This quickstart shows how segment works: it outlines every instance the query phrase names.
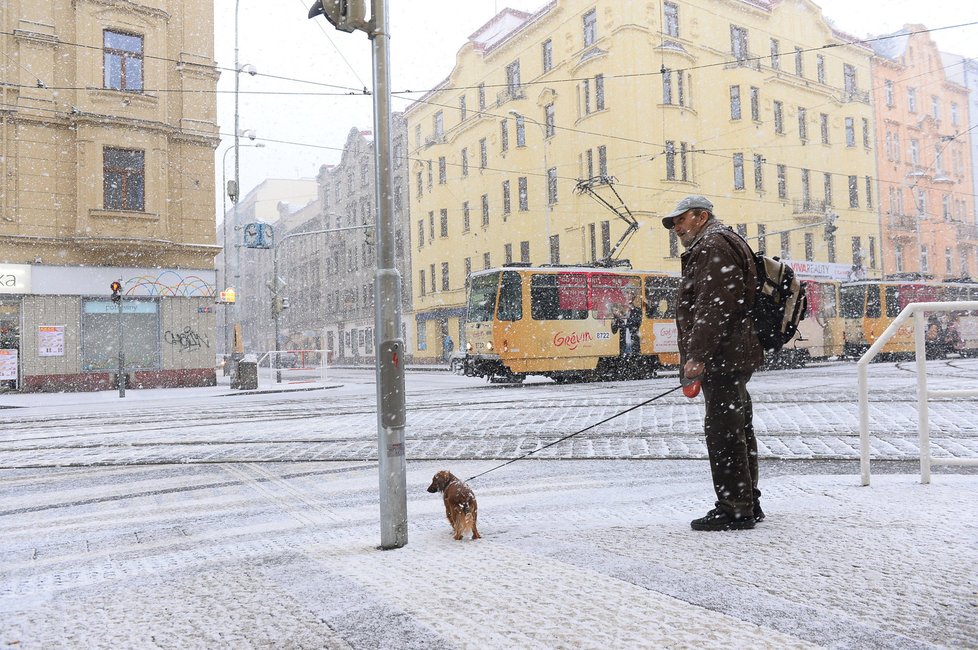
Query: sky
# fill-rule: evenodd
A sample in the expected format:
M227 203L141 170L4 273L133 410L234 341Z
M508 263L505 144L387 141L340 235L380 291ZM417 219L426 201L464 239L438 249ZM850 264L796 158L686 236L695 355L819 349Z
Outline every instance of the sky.
M311 0L290 0L272 4L248 0L215 0L215 58L221 71L218 100L218 118L222 140L217 150L216 183L221 188L234 173L234 153L224 154L234 141L234 18L236 2L239 10L238 66L253 65L259 75L240 74L237 112L240 130L252 130L264 148L240 148L240 178L243 195L265 178L314 178L322 164L337 163L350 129L372 130L372 99L361 91L372 86L371 43L361 31L349 34L335 30L322 16L312 21L306 17ZM531 12L546 4L541 0L389 0L391 91L427 90L448 76L454 65L456 54L470 35L506 6ZM856 37L889 33L911 22L933 29L978 22L978 9L972 0L957 0L927 3L917 0L821 0L816 3L838 28ZM942 50L978 58L978 25L939 30L932 35ZM394 110L404 109L408 102L395 98ZM218 198L216 211L222 213L222 201Z

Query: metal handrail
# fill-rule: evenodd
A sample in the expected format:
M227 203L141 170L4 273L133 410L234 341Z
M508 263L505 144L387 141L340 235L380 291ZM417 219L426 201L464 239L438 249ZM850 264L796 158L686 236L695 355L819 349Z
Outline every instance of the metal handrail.
M868 399L868 365L887 341L913 316L914 323L915 354L917 369L918 427L921 471L921 483L930 483L930 468L932 461L930 453L928 397L978 397L978 390L928 391L926 380L926 352L925 339L926 323L923 315L928 312L978 311L978 301L960 301L956 302L925 302L908 304L857 362L859 398L860 455L861 483L865 486L870 484L869 414ZM942 458L937 462L948 465L978 465L978 459Z

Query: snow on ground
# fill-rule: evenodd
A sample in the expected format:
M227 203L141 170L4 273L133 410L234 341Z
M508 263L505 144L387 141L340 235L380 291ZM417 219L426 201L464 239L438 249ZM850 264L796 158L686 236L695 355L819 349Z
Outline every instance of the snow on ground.
M937 474L929 486L910 475L876 475L872 487L859 487L856 475L775 473L763 479L765 520L752 531L697 534L687 523L710 507L707 463L700 461L528 460L507 466L472 482L479 500L481 540L452 541L439 496L423 489L442 463L408 462L408 546L381 552L375 463L238 464L5 471L0 477L3 499L0 508L0 644L22 648L367 648L908 647L975 647L978 631L975 558L978 554L977 475ZM466 461L448 468L469 477L497 463Z

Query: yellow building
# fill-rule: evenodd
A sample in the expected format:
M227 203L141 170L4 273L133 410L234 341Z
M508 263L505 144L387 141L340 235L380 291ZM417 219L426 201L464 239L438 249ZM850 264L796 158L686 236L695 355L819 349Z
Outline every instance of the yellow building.
M418 358L443 357L446 334L459 350L468 272L512 262L577 264L605 258L624 232L627 224L592 196L575 191L581 179L612 177L613 187L597 182L593 189L618 212L624 211L616 191L641 228L614 257L630 259L634 268L678 271L680 245L658 222L687 193L711 196L719 217L768 251L793 261L804 275L840 277L877 273L879 245L870 82L870 49L828 27L818 7L807 0L624 3L600 0L555 0L532 14L506 9L468 38L449 77L407 110L414 294ZM835 216L835 233L826 234L829 215Z
M10 279L0 289L0 343L6 363L0 377L7 385L27 390L84 390L110 387L118 369L118 325L124 330L125 371L138 386L214 384L215 379L214 246L214 148L218 142L214 93L218 76L213 58L213 3L158 0L152 2L18 1L0 5L2 98L0 112L0 276ZM110 284L121 281L122 311L110 299Z

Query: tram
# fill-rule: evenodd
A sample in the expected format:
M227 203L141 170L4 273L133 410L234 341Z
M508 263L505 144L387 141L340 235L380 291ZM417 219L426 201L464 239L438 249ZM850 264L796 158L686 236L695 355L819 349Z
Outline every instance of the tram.
M663 366L678 366L679 358L675 314L679 275L619 268L542 266L515 264L473 273L470 279L467 314L464 374L501 382L521 382L528 375L542 375L561 382L601 379L652 377Z
M805 318L800 322L797 335L771 358L766 360L767 364L776 367L794 367L803 366L807 361L820 360L842 356L844 352L844 323L839 310L841 282L834 280L800 278L807 300L807 310Z
M844 321L845 355L851 357L858 357L870 347L908 304L916 302L940 302L978 300L978 282L939 282L923 280L894 280L846 282L841 286L842 314ZM934 314L929 317L926 335L927 353L930 357L943 356L950 352L972 357L978 353L978 312L963 311ZM880 354L892 356L911 356L914 352L914 337L913 322L907 322L883 346Z

